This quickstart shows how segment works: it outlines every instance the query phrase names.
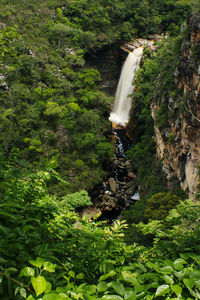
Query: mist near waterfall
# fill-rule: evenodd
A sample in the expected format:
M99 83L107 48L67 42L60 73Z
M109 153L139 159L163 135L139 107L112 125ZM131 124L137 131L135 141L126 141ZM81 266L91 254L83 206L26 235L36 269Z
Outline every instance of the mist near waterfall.
M110 115L109 119L110 121L119 125L125 126L128 121L129 117L129 114L132 102L132 98L130 96L134 90L134 87L132 83L136 71L138 70L140 62L143 52L143 47L138 47L140 48L136 48L133 52L130 52L126 59L122 68L122 69L115 97L114 107Z

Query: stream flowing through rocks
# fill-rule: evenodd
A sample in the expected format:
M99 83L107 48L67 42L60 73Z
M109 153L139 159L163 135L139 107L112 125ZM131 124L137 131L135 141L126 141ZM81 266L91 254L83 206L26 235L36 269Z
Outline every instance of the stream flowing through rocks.
M122 210L130 206L136 201L140 199L136 182L136 176L133 171L131 164L131 162L126 159L126 151L134 146L125 135L125 128L113 128L113 141L116 145L116 149L115 154L110 162L110 166L107 179L103 182L98 192L98 196L93 200L93 205L82 210L81 215L87 214L89 218L95 215L100 215L99 220L106 219L111 221L119 216Z
M115 100L109 119L112 123L112 139L115 144L116 148L115 154L111 160L107 178L97 190L96 196L92 195L93 206L82 208L81 215L85 214L89 217L100 215L99 219L106 219L111 221L119 216L122 210L133 204L140 199L138 188L136 181L136 176L132 168L131 162L126 159L126 151L134 146L126 136L126 128L129 118L129 113L132 103L132 99L131 95L134 91L134 78L136 71L140 68L140 63L143 53L143 46L147 44L151 52L156 51L152 41L159 40L162 36L151 36L152 40L147 40L139 38L131 43L125 45L122 49L129 53L122 67L122 68L115 96Z

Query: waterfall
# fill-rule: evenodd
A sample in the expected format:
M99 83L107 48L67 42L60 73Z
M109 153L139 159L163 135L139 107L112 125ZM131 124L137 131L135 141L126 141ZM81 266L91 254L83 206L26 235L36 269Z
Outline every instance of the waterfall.
M132 83L135 73L139 67L140 60L142 56L143 51L143 47L139 47L129 54L123 66L120 77L115 97L114 108L110 115L109 120L114 123L119 124L124 126L128 121L129 116L129 112L131 107L132 100L130 96L134 89L134 85L133 87Z

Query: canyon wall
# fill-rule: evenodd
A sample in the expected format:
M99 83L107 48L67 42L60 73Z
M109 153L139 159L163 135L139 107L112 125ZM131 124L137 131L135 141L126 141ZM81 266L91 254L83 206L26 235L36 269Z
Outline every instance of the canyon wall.
M169 187L173 187L173 184L178 180L182 189L188 192L188 197L194 200L196 196L199 177L200 155L200 15L197 14L192 16L189 22L189 28L188 33L182 44L180 61L174 73L174 81L177 89L178 97L174 96L174 93L164 93L160 101L157 101L154 97L151 103L151 109L154 122L155 137L157 157L162 160L163 167L163 171L166 176ZM168 121L166 128L160 128L156 124L156 115L163 104L167 107Z

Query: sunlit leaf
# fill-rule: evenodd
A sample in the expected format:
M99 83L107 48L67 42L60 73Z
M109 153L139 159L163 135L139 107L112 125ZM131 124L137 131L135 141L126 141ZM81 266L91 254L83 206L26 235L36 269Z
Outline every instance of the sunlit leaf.
M34 272L35 273L33 269L30 267L24 267L20 272L20 273L19 277L26 276L24 277L29 277L34 276Z
M115 291L120 295L123 296L125 293L125 288L124 287L120 282L116 281L112 281L112 286Z
M161 296L169 292L170 290L169 285L163 285L157 288L155 296L158 297L156 296Z
M43 276L39 276L35 278L36 277L33 277L31 278L31 282L37 296L41 294L45 291L46 287L46 281L44 277Z
M39 257L38 256L36 260L32 260L28 261L31 262L29 263L36 267L41 268L42 266L45 261L45 259Z

